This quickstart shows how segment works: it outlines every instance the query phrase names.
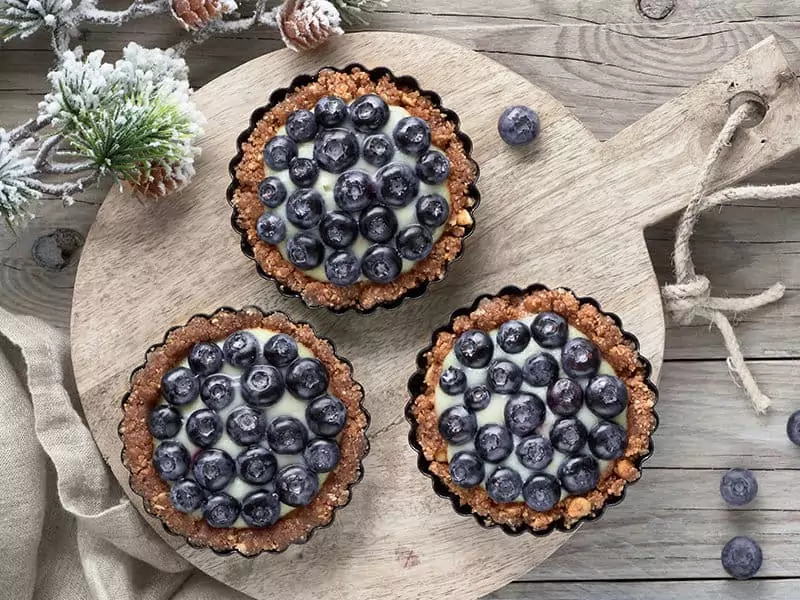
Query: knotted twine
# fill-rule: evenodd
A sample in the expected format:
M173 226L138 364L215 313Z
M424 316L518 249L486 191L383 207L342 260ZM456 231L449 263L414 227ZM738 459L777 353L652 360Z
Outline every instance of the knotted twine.
M755 309L777 301L784 296L785 287L780 281L759 294L737 298L725 298L712 296L710 292L710 281L706 276L697 274L691 254L690 243L694 228L701 213L712 207L739 200L774 200L800 196L800 184L729 187L707 196L707 187L716 165L731 143L736 132L749 119L758 119L759 104L748 100L732 112L709 151L702 166L700 178L694 188L688 205L681 217L677 230L673 259L676 278L676 283L663 286L662 292L668 312L679 324L686 325L691 323L694 317L699 317L716 326L722 336L729 355L727 363L734 381L740 381L756 413L763 415L771 404L771 399L762 392L745 362L740 346L726 313L733 315Z

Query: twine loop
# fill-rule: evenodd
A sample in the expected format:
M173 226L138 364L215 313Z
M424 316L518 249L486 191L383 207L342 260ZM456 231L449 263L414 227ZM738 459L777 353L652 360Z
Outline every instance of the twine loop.
M673 320L682 325L688 325L693 321L697 308L706 306L710 297L710 280L703 275L697 275L690 280L685 282L665 285L662 290L662 294L667 304L667 308Z

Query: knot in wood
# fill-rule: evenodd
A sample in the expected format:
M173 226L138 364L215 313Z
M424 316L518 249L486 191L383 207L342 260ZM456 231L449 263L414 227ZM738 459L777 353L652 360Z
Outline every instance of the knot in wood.
M675 321L682 325L687 325L691 323L697 309L707 305L710 294L710 282L708 278L702 275L698 275L685 282L666 285L663 289L663 296L666 301L667 309Z
M637 0L637 4L640 11L645 17L655 20L661 20L667 17L675 8L675 0Z

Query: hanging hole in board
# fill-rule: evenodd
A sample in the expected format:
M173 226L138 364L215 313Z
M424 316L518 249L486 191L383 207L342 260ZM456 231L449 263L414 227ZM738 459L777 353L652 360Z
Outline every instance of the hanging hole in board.
M768 108L766 101L757 93L749 91L745 91L735 94L728 102L729 112L732 114L745 103L753 103L754 109L743 122L742 126L746 128L750 128L754 127L762 122L766 115Z

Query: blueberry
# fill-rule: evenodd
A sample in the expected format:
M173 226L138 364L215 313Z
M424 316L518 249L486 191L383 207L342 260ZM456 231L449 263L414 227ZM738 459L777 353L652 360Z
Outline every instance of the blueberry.
M263 153L266 164L273 170L284 170L288 168L292 159L297 156L298 149L296 144L291 138L284 136L274 136L265 146Z
M210 408L218 411L226 407L233 401L234 395L233 384L231 378L222 374L215 374L204 379L200 392L201 398L206 405Z
M735 468L727 471L722 477L720 485L720 494L727 504L734 506L743 506L754 500L758 492L758 484L755 476L750 470L741 468Z
M298 233L287 241L286 246L286 251L289 261L300 269L305 270L313 269L321 264L323 260L325 251L323 243L321 241L307 233Z
M477 385L477 386L467 389L464 395L464 403L472 411L484 410L489 404L491 400L491 391L484 385Z
M189 438L194 444L200 447L205 448L211 447L221 438L223 431L222 421L218 415L212 410L206 408L198 410L191 414L188 419L186 425L186 431Z
M298 357L298 347L296 341L290 336L282 333L274 335L265 343L263 353L265 359L271 364L277 367L286 367Z
M557 420L550 430L550 439L551 443L555 449L565 454L572 455L576 454L586 445L588 434L586 427L579 419L572 417L568 417Z
M255 363L260 349L258 341L252 333L245 331L238 331L229 335L223 344L223 355L226 361L234 367L245 368L250 366Z
M294 464L283 468L278 474L276 480L276 489L281 502L290 506L305 506L311 503L319 489L319 482L317 474L299 464Z
M350 106L350 117L356 130L363 133L374 133L378 132L385 126L389 119L390 113L387 103L380 97L374 94L368 94L356 99Z
M413 168L409 164L398 162L393 162L379 170L376 175L377 192L380 199L388 205L397 208L407 206L418 196L420 182Z
M787 435L792 443L800 446L800 410L793 412L787 422Z
M525 106L511 106L503 111L498 121L498 131L503 141L512 146L519 146L529 144L538 136L540 129L540 122L537 113Z
M313 186L319 175L319 168L314 160L308 158L296 157L291 160L289 167L289 175L292 182L299 187L304 188L309 188Z
M515 434L521 436L526 436L530 434L544 422L546 411L545 405L537 395L521 393L511 398L506 404L504 410L504 415L506 426Z
M524 380L530 385L536 387L545 387L550 385L557 379L559 372L559 365L555 358L549 354L543 352L528 357L523 365L522 372Z
M353 284L357 282L361 275L361 265L354 253L348 250L344 250L333 253L326 259L325 266L325 274L328 280L335 285L345 287Z
M497 343L503 351L511 354L515 354L524 350L529 344L531 337L529 329L523 322L513 320L502 323L496 335Z
M359 159L359 144L355 134L345 129L329 129L320 133L315 140L313 156L322 169L332 173L339 174L352 167Z
M594 343L585 338L575 338L567 341L562 351L561 359L563 371L569 376L575 378L584 377L592 377L597 373L601 360L601 356L600 351Z
M536 511L547 511L552 509L559 501L561 497L561 487L557 478L552 475L544 473L533 474L523 485L522 495L527 506Z
M204 503L205 495L201 487L194 481L190 479L184 479L175 483L170 490L170 500L173 506L179 511L185 513L190 513L199 509Z
M280 416L272 420L267 429L266 435L270 448L277 454L296 454L301 453L308 440L308 432L303 422L296 418L288 416Z
M566 343L568 335L568 324L566 320L558 314L551 312L545 312L537 315L534 319L531 325L531 332L535 341L544 348L555 348L563 346Z
M721 554L721 560L724 570L730 575L736 579L742 580L752 578L758 571L762 565L763 557L761 548L754 540L748 537L738 536L731 539L724 547Z
M397 234L396 241L396 246L401 256L407 260L416 261L420 260L428 256L432 250L433 240L431 232L425 227L420 225L414 224L402 230Z
M281 510L280 501L277 492L258 490L247 495L242 502L241 511L241 517L250 527L261 528L269 526L275 523L280 517Z
M376 185L371 176L366 172L359 170L351 170L343 173L338 177L334 186L333 194L334 200L339 207L343 210L351 212L358 212L365 209L368 206L377 198L377 190Z
M352 244L358 235L358 224L354 218L346 212L337 211L327 213L320 224L320 235L324 243L330 247L336 249L341 249L346 248Z
M266 431L266 420L263 411L249 406L240 406L231 412L228 416L226 422L226 429L231 439L237 444L241 446L248 446L262 440Z
M467 382L466 374L460 369L454 366L450 366L442 372L439 381L439 386L446 394L453 395L461 394L466 390Z
M533 435L520 440L515 449L517 457L522 465L530 469L538 471L547 467L552 460L554 453L552 445L547 438L537 435Z
M200 386L198 377L188 368L184 367L176 367L167 372L162 378L161 384L163 396L170 405L179 406L187 404L195 400L199 393Z
M475 447L477 455L485 462L498 463L506 459L511 453L513 449L513 439L509 430L502 426L497 424L488 424L483 426L479 429L475 438Z
M380 244L376 244L367 249L362 258L362 272L369 279L378 283L388 283L392 281L400 274L402 267L402 259L395 249L390 246Z
M571 494L584 494L592 490L596 487L599 480L599 467L596 461L593 457L584 455L566 458L559 467L558 472L558 476L563 487Z
M205 489L211 491L218 491L226 487L235 475L236 469L233 459L224 451L217 449L208 449L200 452L196 458L192 470L195 480Z
M381 243L387 242L393 238L397 230L398 225L395 213L387 207L380 205L376 205L371 207L361 214L359 221L360 230L363 236L372 242Z
M420 197L417 202L416 207L416 215L419 222L427 227L434 228L441 226L445 223L449 215L449 205L446 199L442 196L438 194L428 194Z
M238 501L231 496L225 493L220 493L209 497L203 510L203 514L204 518L211 527L218 528L224 528L231 527L236 521L240 512L240 506Z
M347 116L347 105L341 98L334 96L325 96L318 101L314 110L314 114L318 123L324 127L335 127L344 121Z
M395 153L395 147L390 137L384 134L380 133L368 137L364 140L362 148L362 156L366 162L375 167L382 167L389 163L392 159Z
M275 208L281 205L286 199L287 195L287 191L281 180L273 176L269 176L260 183L258 189L259 200L266 206L271 208Z
M307 189L298 189L290 195L286 205L286 216L290 223L301 229L309 229L318 225L322 219L325 211L323 198L317 190Z
M446 156L440 152L431 150L427 152L420 157L416 166L416 172L419 178L424 182L433 185L441 184L449 178L450 170L450 163Z
M471 368L485 368L491 360L494 348L491 337L483 331L473 329L465 332L460 335L455 344L454 350L457 358L464 366Z
M329 380L327 371L323 364L316 358L299 358L290 365L286 375L286 387L291 394L303 400L309 400L316 397L325 392L328 386Z
M403 152L416 156L420 156L430 147L431 141L431 133L430 128L426 122L420 118L411 116L402 119L398 122L393 131L393 137L397 145Z
M243 398L248 404L258 407L268 407L279 401L284 391L284 382L280 372L273 365L256 364L246 370L241 377L241 390Z
M516 364L510 361L501 359L493 361L488 369L487 376L487 382L489 386L494 392L504 394L512 394L518 392L522 383L522 371Z
M188 362L189 366L194 373L203 376L207 376L217 372L222 367L223 359L222 349L216 344L208 342L199 342L194 345L191 350L188 357Z
M474 452L463 451L459 451L450 459L449 466L449 471L452 481L457 485L463 488L471 488L476 486L482 482L485 476L485 471L483 463Z
M601 421L593 427L589 433L588 442L591 451L598 459L610 460L618 458L623 455L627 445L627 435L625 429L618 424L610 421Z
M160 440L172 438L180 431L182 423L182 417L172 406L160 405L151 410L148 416L148 429L152 436Z
M345 425L347 414L347 409L341 400L329 394L326 394L317 398L309 403L306 409L306 421L310 430L316 435L324 437L333 437L339 434Z
M187 449L181 443L174 441L164 441L159 444L154 453L153 458L153 462L156 470L160 477L165 480L176 480L182 477L188 472L190 459Z
M277 470L277 460L273 453L261 446L252 446L238 455L236 460L239 477L246 482L255 485L262 485L267 483L273 479Z
M295 141L299 143L306 142L313 140L317 132L317 121L314 114L310 110L300 109L291 113L287 119L285 127L287 135Z
M523 484L521 476L511 468L500 466L488 477L485 485L487 494L493 501L501 503L512 502L521 495Z
M438 426L439 431L443 438L452 444L457 445L461 445L473 439L477 429L477 421L475 415L462 405L454 405L443 412L439 417Z
M279 214L270 212L266 212L258 218L256 225L256 230L258 238L266 243L276 245L283 241L286 236L286 224Z
M580 385L576 382L567 378L563 378L555 381L547 390L547 404L552 412L560 416L572 416L578 413L583 404L583 391Z
M590 380L585 392L586 405L597 416L608 419L617 416L626 409L628 402L628 394L626 386L619 378L609 375L600 375Z
M303 457L308 468L312 471L318 473L326 473L332 470L338 464L340 456L339 446L333 441L318 438L310 441L303 451Z

